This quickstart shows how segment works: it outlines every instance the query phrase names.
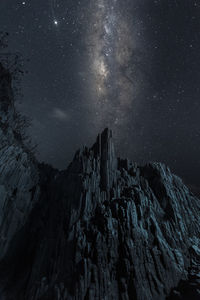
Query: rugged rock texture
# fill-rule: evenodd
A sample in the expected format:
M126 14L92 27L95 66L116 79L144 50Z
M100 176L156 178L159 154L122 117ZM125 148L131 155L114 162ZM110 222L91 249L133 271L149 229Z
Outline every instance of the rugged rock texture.
M0 259L2 259L7 249L9 243L18 229L22 227L25 222L34 203L38 199L39 185L38 187L39 175L37 169L37 165L32 156L25 148L22 142L22 139L16 128L16 123L17 115L14 106L14 102L12 90L12 84L11 75L0 65Z
M139 166L126 160L116 158L112 141L112 133L107 129L98 137L96 143L90 149L86 147L76 153L72 162L66 171L60 172L46 165L37 163L14 134L12 95L8 95L11 90L9 81L4 85L8 88L5 100L10 105L4 113L1 106L0 190L0 205L1 209L0 230L0 300L76 300L109 299L136 300L188 299L192 295L194 299L200 299L199 288L200 236L200 202L190 191L177 176L173 175L165 165L156 163Z

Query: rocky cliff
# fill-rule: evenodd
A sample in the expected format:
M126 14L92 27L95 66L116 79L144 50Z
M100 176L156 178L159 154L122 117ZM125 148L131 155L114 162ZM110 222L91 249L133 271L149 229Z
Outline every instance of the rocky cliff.
M6 70L5 70L0 63L0 259L2 259L7 250L8 245L13 237L16 231L23 226L27 219L30 211L38 198L39 188L38 182L39 180L39 175L37 167L37 164L29 151L28 152L22 142L22 138L16 127L17 127L17 114L14 105L14 98L12 90L12 79L10 73Z
M90 148L85 147L77 152L67 170L63 171L56 170L47 165L38 163L26 148L15 130L15 114L10 75L0 66L0 300L78 300L109 299L135 300L190 299L200 299L199 277L200 271L200 202L183 183L181 179L171 173L165 165L158 163L151 163L141 167L127 160L116 158L112 138L112 132L107 129L99 135L95 144Z

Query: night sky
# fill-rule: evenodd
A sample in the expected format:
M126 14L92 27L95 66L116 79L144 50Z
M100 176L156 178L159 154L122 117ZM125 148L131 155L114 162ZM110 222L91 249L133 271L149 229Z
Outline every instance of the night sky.
M73 157L75 151L84 144L91 145L100 131L106 127L111 128L114 133L117 154L140 163L148 161L160 161L165 163L188 183L199 187L200 165L200 1L188 0L79 0L23 0L0 0L0 30L10 32L9 51L22 53L24 60L24 68L29 73L23 77L22 85L24 97L17 100L17 108L33 121L28 133L38 145L37 155L39 159L61 169L65 168Z

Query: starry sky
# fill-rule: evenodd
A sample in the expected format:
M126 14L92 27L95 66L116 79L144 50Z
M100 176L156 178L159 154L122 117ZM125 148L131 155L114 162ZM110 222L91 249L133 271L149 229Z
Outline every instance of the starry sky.
M0 29L10 33L8 52L21 52L24 59L24 69L28 71L22 81L23 98L17 97L17 108L33 121L28 131L34 142L38 144L37 153L39 160L47 162L58 168L65 169L76 151L82 144L91 145L100 131L107 127L113 130L117 154L140 163L151 161L160 161L165 163L188 183L199 187L200 165L200 23L200 1L189 0L47 0L0 0Z

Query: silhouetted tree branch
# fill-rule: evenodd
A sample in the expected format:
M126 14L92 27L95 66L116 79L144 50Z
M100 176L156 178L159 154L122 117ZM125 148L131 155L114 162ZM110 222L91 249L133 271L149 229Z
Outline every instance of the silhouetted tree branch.
M8 40L9 34L6 32L0 32L0 62L3 66L8 71L11 76L12 80L12 87L14 100L18 99L23 97L21 84L22 78L25 72L23 68L24 66L24 61L21 54L17 53L5 52L5 50L8 46ZM30 119L19 112L15 110L14 120L15 122L13 130L17 138L21 140L26 147L33 153L35 153L37 145L34 144L31 138L27 133L28 126L29 128L31 124Z

